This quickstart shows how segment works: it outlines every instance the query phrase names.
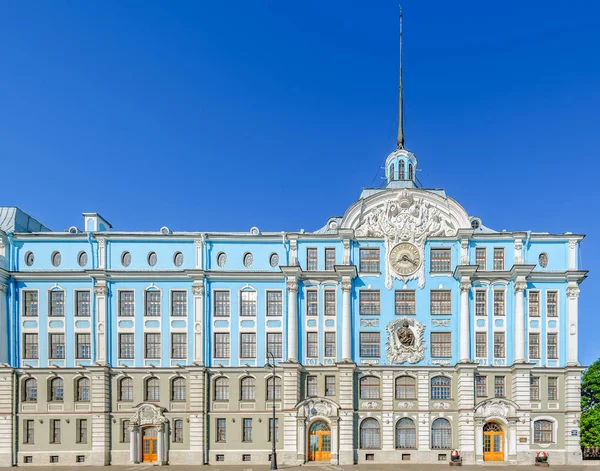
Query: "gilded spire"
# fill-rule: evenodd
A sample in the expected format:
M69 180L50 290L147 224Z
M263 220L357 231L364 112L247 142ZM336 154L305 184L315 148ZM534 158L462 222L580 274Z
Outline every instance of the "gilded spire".
M398 100L398 124L397 147L399 149L403 149L404 147L403 113L403 92L402 69L402 26L403 18L402 11L402 7L400 4L399 27L399 77Z

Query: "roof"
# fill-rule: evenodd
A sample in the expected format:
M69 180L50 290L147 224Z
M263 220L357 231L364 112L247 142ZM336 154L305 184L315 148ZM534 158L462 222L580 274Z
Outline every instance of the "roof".
M46 232L51 231L50 229L28 214L16 207L12 207L0 206L0 230L6 233L19 232L23 233L24 232L28 233L35 232Z

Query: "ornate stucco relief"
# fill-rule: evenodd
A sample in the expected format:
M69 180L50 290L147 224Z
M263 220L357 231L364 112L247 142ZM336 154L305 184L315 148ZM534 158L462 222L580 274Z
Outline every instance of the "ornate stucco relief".
M388 337L386 344L386 349L388 360L391 364L395 363L399 364L407 362L413 364L423 360L426 347L424 343L423 334L425 330L425 326L419 322L412 318L403 317L395 320L386 326Z

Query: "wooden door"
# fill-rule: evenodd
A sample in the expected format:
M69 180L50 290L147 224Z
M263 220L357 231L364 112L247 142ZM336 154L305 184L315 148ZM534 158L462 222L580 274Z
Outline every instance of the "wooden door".
M487 422L483 428L483 451L484 461L504 461L504 452L503 448L504 440L504 431L502 426L496 422Z
M308 461L329 461L331 458L331 432L329 427L324 421L317 421L311 425L309 433L309 446Z
M143 429L142 436L142 462L153 462L157 461L157 452L158 448L157 437L157 429L154 427L148 427Z

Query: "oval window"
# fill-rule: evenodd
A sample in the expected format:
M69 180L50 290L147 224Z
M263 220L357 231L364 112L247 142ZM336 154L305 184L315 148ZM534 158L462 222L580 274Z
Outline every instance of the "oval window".
M82 267L86 266L88 262L88 256L86 252L84 251L83 251L79 253L78 258L78 264Z
M217 265L220 267L224 267L227 261L227 257L226 253L222 252L218 254L217 259Z
M246 253L243 258L243 263L246 268L248 268L252 266L253 262L253 255L250 253Z
M178 267L182 266L184 261L184 257L182 253L180 252L176 252L174 256L174 265Z
M148 264L151 266L155 266L157 262L157 254L154 252L150 252L148 255Z
M548 255L545 253L541 253L538 258L538 262L541 268L546 268L548 264Z
M32 266L35 260L35 256L34 256L33 252L29 251L31 252L27 252L25 256L25 262L27 266Z
M122 252L121 261L122 266L127 267L131 264L131 256L130 252L126 251Z
M277 267L279 263L279 255L276 253L272 253L269 261L271 267Z
M60 252L56 251L52 253L51 257L51 261L52 265L56 267L60 266L61 262L61 256Z

